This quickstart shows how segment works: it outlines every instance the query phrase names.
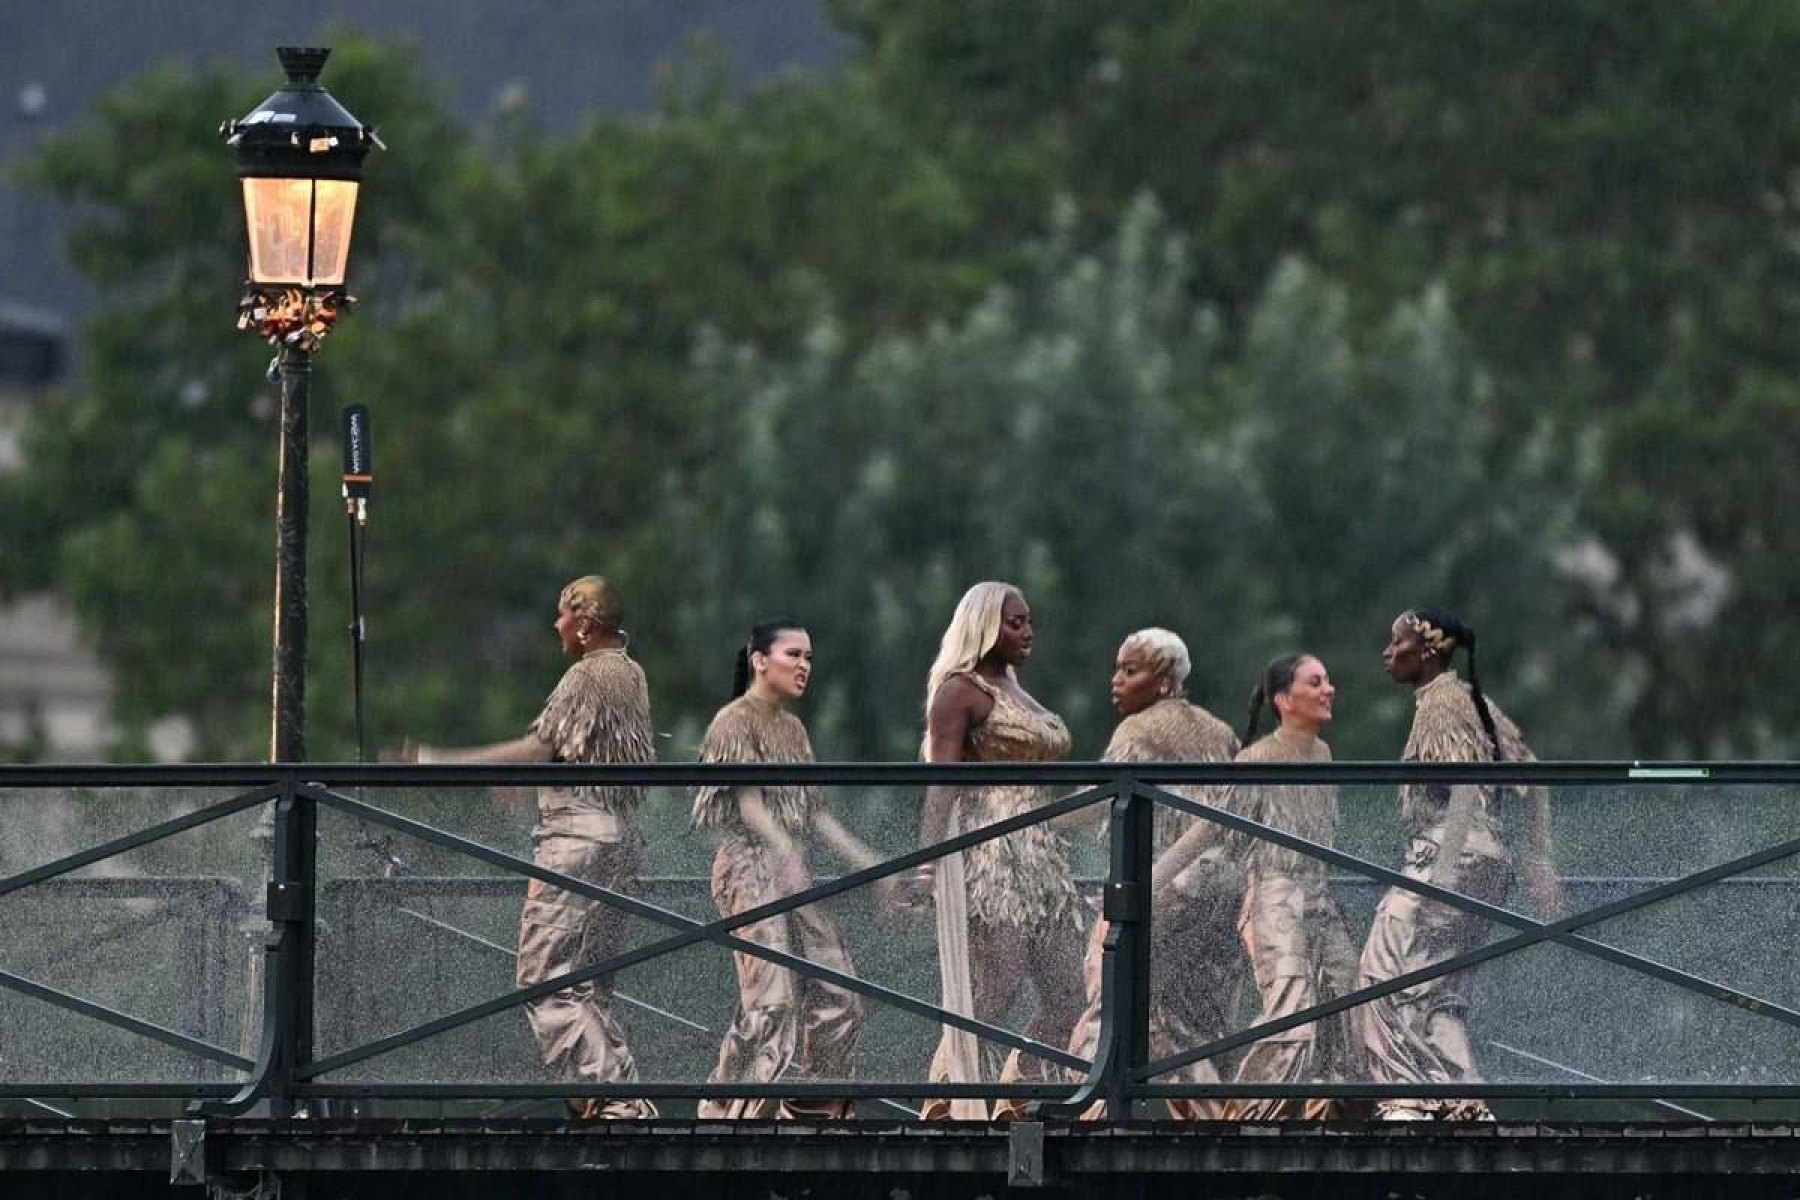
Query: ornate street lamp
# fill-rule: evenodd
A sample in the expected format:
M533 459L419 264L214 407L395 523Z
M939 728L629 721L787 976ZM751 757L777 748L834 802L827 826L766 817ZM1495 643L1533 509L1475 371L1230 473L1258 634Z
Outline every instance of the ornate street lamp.
M281 385L271 762L304 760L308 399L312 356L341 314L353 303L345 284L363 160L371 147L382 145L372 129L358 121L316 82L329 54L329 49L282 47L277 52L288 82L240 119L225 123L220 132L236 153L249 241L249 277L239 311L239 328L250 328L279 348L276 363Z
M308 395L312 356L351 300L345 285L363 159L380 140L317 83L328 49L281 47L277 52L288 82L240 119L223 124L221 134L235 151L249 240L249 276L239 310L239 328L249 328L279 348L270 376L279 376L281 441L278 474L276 594L274 607L271 762L299 762L305 759L306 594L308 493ZM251 995L262 994L260 1048L254 1076L222 1111L240 1112L260 1103L271 1116L292 1116L294 1067L312 1059L314 968L310 936L314 915L316 816L311 799L285 791L255 835L267 886L269 927L276 932L250 962Z

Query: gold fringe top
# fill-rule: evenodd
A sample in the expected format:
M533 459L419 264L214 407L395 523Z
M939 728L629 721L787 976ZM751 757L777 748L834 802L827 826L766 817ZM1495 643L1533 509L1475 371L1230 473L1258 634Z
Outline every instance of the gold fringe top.
M805 725L793 714L745 694L722 707L712 720L699 746L698 761L702 763L809 763L815 760ZM807 829L816 800L814 788L794 785L761 785L762 802L782 826L791 833L802 833ZM735 830L739 823L735 786L709 786L696 789L691 818L695 827Z
M1231 807L1240 815L1325 846L1334 845L1339 817L1337 787L1325 783L1289 786L1241 785L1232 789ZM1238 753L1236 761L1256 763L1325 763L1333 759L1328 744L1320 738L1278 727ZM1325 864L1319 860L1262 839L1238 835L1245 871L1252 878L1275 876L1295 877L1324 876Z
M1102 755L1102 762L1229 762L1240 746L1231 728L1205 709L1180 698L1169 697L1121 720ZM1170 847L1199 818L1158 804L1155 817L1155 845L1158 855ZM1219 805L1223 797L1217 789L1187 785L1167 789L1198 802Z
M1447 671L1415 690L1416 712L1402 756L1403 761L1467 763L1494 761L1494 746L1481 722L1470 687L1453 671ZM1405 785L1400 790L1401 816L1409 832L1416 834L1442 821L1448 798L1447 786ZM1516 726L1489 697L1488 705L1506 762L1537 761ZM1476 820L1499 840L1498 816L1492 788L1480 789L1482 803Z
M1080 923L1079 903L1068 860L1066 839L1044 823L964 850L965 878L971 914L986 922L1028 929L1064 920ZM1065 759L1072 743L1066 726L1057 714L1025 705L1007 689L997 687L973 672L962 675L994 699L988 718L968 731L963 748L965 762L1026 762ZM966 832L1040 807L1054 796L1047 788L1030 785L997 785L958 789L959 827Z
M648 763L656 760L649 697L644 673L623 649L593 650L570 666L549 696L530 729L552 746L555 761L574 763ZM642 788L582 786L554 791L545 807L564 805L595 808L622 814L634 809L642 798Z

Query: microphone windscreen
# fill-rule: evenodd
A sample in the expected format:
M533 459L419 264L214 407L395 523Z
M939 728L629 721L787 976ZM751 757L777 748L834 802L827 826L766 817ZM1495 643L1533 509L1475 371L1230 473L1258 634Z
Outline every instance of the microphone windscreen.
M356 404L343 408L342 415L343 480L347 495L367 495L372 483L372 452L368 408L364 405Z

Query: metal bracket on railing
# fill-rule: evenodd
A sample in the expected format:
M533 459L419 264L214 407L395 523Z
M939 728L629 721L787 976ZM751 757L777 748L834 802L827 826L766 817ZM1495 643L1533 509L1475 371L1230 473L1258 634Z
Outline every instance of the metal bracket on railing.
M1116 781L1109 826L1109 876L1103 892L1102 915L1108 926L1101 947L1101 1018L1092 1067L1086 1081L1068 1101L1039 1103L1030 1108L1034 1116L1081 1117L1095 1101L1105 1101L1110 1119L1129 1120L1134 1070L1148 1058L1149 987L1149 876L1153 854L1153 800L1139 791L1128 777Z
M1026 1120L1013 1123L1009 1129L1008 1156L1008 1187L1044 1187L1047 1182L1045 1154L1045 1126L1043 1122Z
M296 1068L312 1057L316 863L316 812L312 798L290 780L283 780L274 810L274 839L265 905L270 928L264 954L262 1025L259 1053L249 1081L229 1100L197 1103L189 1108L195 1115L238 1116L261 1104L267 1106L268 1115L278 1117L296 1115L292 1093Z
M171 1186L202 1185L207 1184L207 1168L205 1154L206 1121L202 1119L177 1119L171 1122L171 1157L169 1182Z

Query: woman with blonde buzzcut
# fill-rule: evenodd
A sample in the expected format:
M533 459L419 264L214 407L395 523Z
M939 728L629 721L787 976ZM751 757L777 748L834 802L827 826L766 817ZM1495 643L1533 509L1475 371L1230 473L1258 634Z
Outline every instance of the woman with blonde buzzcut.
M1034 1040L1057 1047L1065 1045L1082 1005L1082 922L1064 837L1040 823L940 860L942 868L922 867L914 884L932 889L936 904L944 1006L992 1024L1003 1024L1024 981L1030 980L1038 1003L1023 1032ZM988 582L971 586L958 604L927 678L924 757L932 763L1052 761L1066 757L1071 742L1064 722L1025 691L1016 675L1033 651L1032 613L1021 591L1010 583ZM1050 790L1030 784L977 787L938 787L928 790L922 821L922 842L926 845L1024 813L1051 800ZM1056 1078L1054 1065L1015 1050L1006 1056L961 1031L946 1030L930 1069L932 1082L1049 1082ZM936 1100L925 1105L925 1117L1020 1116L1022 1104L1005 1100L988 1111L981 1102Z
M405 756L420 763L506 764L540 762L639 764L655 761L650 701L644 672L628 653L619 589L605 577L590 575L571 580L560 592L553 628L566 654L573 660L524 736L491 745L456 749L410 744ZM644 790L636 786L576 784L542 787L537 794L538 822L532 833L534 864L620 893L636 891L644 843L635 818ZM544 1065L554 1078L584 1084L632 1083L639 1071L613 1009L611 979L600 976L525 1003L524 1008ZM533 878L529 881L519 931L515 982L524 989L609 958L625 947L626 915L618 908ZM568 1107L577 1119L646 1119L657 1114L647 1098L571 1099Z
M1195 826L1211 831L1209 846L1152 892L1151 945L1150 1053L1154 1059L1176 1054L1224 1034L1233 1016L1245 970L1232 919L1243 890L1243 875L1218 827L1172 807L1156 805L1153 846L1159 855ZM1239 748L1232 728L1184 695L1191 664L1186 642L1169 630L1153 627L1130 633L1119 646L1111 679L1111 701L1120 718L1101 761L1128 763L1229 761ZM1101 1023L1103 952L1109 925L1103 917L1090 934L1084 965L1086 1008L1069 1042L1070 1052L1091 1060L1097 1052ZM1223 1107L1214 1100L1170 1099L1167 1109L1177 1119L1217 1119ZM1176 1083L1217 1083L1221 1078L1212 1060L1201 1060L1160 1081ZM1223 805L1217 787L1178 785L1167 790L1207 804ZM1064 827L1102 820L1107 809L1095 804L1059 820ZM1103 1117L1104 1105L1095 1104L1085 1116Z

